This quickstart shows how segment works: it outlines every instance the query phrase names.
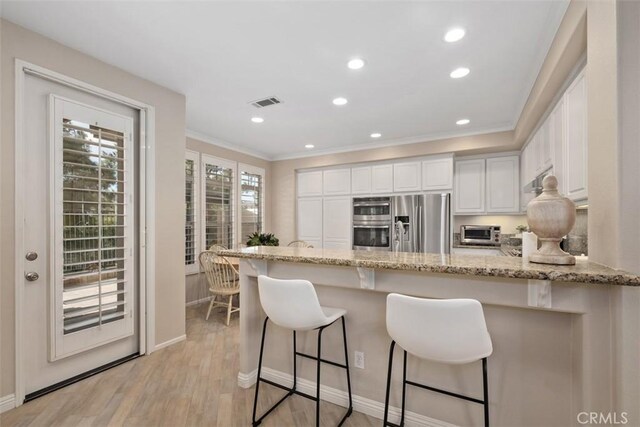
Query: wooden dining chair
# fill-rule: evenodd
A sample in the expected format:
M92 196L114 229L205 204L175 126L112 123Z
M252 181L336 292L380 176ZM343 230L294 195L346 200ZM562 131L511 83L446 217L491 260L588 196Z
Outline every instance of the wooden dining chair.
M208 251L211 251L217 253L220 251L224 250L228 250L228 248L224 246L215 244L212 244L208 249Z
M229 326L231 314L235 312L239 312L240 307L233 307L232 303L234 295L238 295L240 291L239 282L239 274L227 258L220 256L214 251L209 250L199 254L199 261L202 269L206 276L212 297L207 313L206 318L207 321L212 310L216 306L227 307L227 314L226 325ZM228 302L223 301L228 296ZM218 296L221 300L217 301Z
M305 241L301 240L296 240L291 242L286 246L290 247L299 248L313 248L313 245Z

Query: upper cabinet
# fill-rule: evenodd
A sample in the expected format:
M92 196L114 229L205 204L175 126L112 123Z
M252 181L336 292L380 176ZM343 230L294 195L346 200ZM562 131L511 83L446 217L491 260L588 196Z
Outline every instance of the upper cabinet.
M477 158L455 161L454 194L454 214L520 213L520 159L518 155L483 158Z
M393 188L395 192L413 192L422 190L421 172L422 168L421 162L408 162L404 163L393 164Z
M426 191L437 190L445 190L453 188L453 157L451 156L429 159L422 161L422 190Z
M488 158L486 161L486 187L487 193L486 204L487 202L486 211L489 213L509 213L518 212L519 208L519 156L507 156L505 157Z
M565 94L565 137L564 160L563 164L565 181L564 189L567 197L573 200L586 199L588 195L587 188L587 113L586 82L583 71L568 88Z
M297 175L297 193L298 197L321 196L323 195L323 171L308 171L306 172L299 172Z
M351 168L351 184L352 194L367 194L371 193L372 170L371 166L367 166L363 167Z
M341 169L323 170L323 194L331 196L334 195L346 195L351 194L351 168L345 168Z
M574 201L587 199L588 195L587 176L587 165L588 157L586 80L583 70L569 86L561 98L522 151L521 157L522 179L520 185L525 186L542 173L551 168L559 183L559 191ZM526 196L523 192L523 209Z
M456 161L455 166L454 210L456 214L485 213L485 159L473 159L467 160Z
M371 193L389 193L393 192L394 185L393 184L393 165L389 164L384 164L380 165L375 165L371 167Z

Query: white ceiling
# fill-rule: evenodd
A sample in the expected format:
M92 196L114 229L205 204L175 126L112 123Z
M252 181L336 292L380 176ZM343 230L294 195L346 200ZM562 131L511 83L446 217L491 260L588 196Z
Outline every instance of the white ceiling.
M298 1L152 2L3 1L2 15L9 20L97 58L186 95L188 130L270 159L310 154L304 144L315 144L314 154L475 133L513 129L569 1L465 1L407 2ZM468 34L459 42L450 44L443 41L444 32L453 26L463 26ZM278 96L284 103L258 110L248 102L265 96ZM365 58L366 66L357 72L346 68L347 61L353 57ZM451 79L448 74L459 65L472 69L464 79ZM349 99L347 106L335 107L330 101L340 95ZM249 119L257 114L265 119L263 124L253 124ZM454 123L463 117L472 121L462 128ZM379 140L369 138L371 132L383 133Z

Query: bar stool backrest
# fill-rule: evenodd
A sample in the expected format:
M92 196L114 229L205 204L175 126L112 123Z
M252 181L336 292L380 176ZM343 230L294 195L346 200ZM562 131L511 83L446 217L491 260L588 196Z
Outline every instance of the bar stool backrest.
M264 311L272 322L282 327L295 330L309 330L326 324L327 317L321 307L312 283L306 280L289 280L275 279L260 274L258 282L260 301Z
M479 301L471 299L451 299L443 300L418 298L392 293L387 296L386 320L388 333L404 350L418 357L438 362L453 364L460 364L473 362L489 356L492 352L492 343L487 328L482 307Z

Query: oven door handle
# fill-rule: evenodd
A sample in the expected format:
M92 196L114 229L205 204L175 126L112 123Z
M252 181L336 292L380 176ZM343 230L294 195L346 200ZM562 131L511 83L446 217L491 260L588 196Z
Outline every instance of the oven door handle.
M359 203L357 202L352 205L355 207L369 207L386 206L390 206L390 203L386 202L376 203Z
M385 228L387 229L391 226L387 225L353 225L353 228L363 228L367 229L380 228Z

